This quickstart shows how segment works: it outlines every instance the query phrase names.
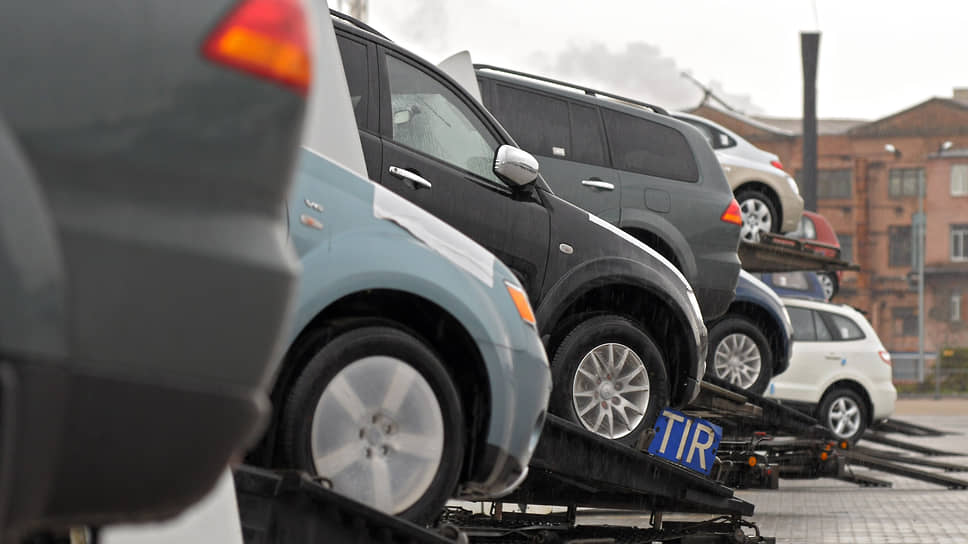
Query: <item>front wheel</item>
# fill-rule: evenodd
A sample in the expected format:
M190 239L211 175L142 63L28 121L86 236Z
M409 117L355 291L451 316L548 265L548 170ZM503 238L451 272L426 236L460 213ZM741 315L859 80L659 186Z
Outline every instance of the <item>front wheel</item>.
M707 356L707 374L728 382L747 391L758 394L763 394L773 374L772 350L765 336L753 323L744 318L733 315L717 322L709 331L710 347Z
M418 338L407 332L386 326L362 324L340 333L314 353L289 393L281 415L282 452L288 467L300 469L326 478L332 482L334 491L387 513L423 524L435 519L456 488L464 452L463 419L458 393L451 378L437 355Z
M554 382L551 405L554 412L601 436L629 445L635 445L643 431L654 425L660 410L669 403L669 383L664 358L654 342L640 326L621 316L599 316L585 320L573 329L555 351L552 363Z
M818 419L840 439L845 440L853 444L860 439L867 427L868 421L868 410L866 402L855 391L844 388L837 388L827 393L822 400L818 412Z

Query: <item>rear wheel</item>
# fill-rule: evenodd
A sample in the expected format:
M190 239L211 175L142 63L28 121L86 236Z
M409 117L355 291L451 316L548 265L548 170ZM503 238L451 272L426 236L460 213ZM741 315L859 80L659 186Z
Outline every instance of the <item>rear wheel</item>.
M844 439L852 444L857 442L866 430L868 422L868 408L866 403L859 394L848 388L836 388L827 393L822 400L818 412L818 419L840 439Z
M776 208L771 198L762 191L755 189L742 189L736 193L736 198L739 204L743 221L741 229L741 239L750 242L759 242L761 233L778 233L781 226Z
M707 356L707 374L728 382L747 391L760 394L765 390L773 374L773 364L772 351L766 338L760 330L747 319L733 315L719 321L709 330L710 346Z
M419 523L427 523L435 519L456 488L464 451L463 418L457 390L439 358L419 339L407 332L386 326L363 325L346 330L313 354L290 392L282 412L281 427L282 451L288 466L304 470L331 480L335 491L382 511Z
M819 272L817 276L823 290L825 300L830 301L837 293L839 289L839 283L835 272Z
M655 424L659 411L669 403L669 383L664 358L651 338L638 325L623 317L607 315L590 318L574 328L557 348L552 363L554 382L551 406L556 413L599 435L629 445L636 445L641 432Z

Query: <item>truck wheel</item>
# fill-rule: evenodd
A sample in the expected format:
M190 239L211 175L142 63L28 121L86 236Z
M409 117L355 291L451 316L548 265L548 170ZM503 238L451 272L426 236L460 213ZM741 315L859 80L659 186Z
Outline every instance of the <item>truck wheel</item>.
M868 417L868 409L866 403L855 391L845 388L836 388L826 393L819 406L817 418L840 439L845 439L852 444L856 443L863 434L867 427Z
M551 405L556 413L599 435L629 445L635 445L640 434L654 424L660 410L669 403L669 385L663 356L651 338L637 325L626 318L615 316L597 316L582 322L569 333L556 350L552 363L554 382Z
M456 488L464 454L463 418L457 390L440 360L423 342L407 332L385 326L360 326L339 334L314 353L292 388L284 405L280 426L283 454L288 466L321 476L332 482L334 491L382 511L421 524L435 520Z
M713 324L709 332L710 348L707 355L707 374L730 383L745 390L758 394L763 394L773 374L773 363L772 352L765 336L753 323L742 317L732 315Z
M735 196L740 206L743 223L741 230L741 239L750 242L759 242L761 233L778 232L781 227L779 217L771 198L762 192L755 189L740 189Z

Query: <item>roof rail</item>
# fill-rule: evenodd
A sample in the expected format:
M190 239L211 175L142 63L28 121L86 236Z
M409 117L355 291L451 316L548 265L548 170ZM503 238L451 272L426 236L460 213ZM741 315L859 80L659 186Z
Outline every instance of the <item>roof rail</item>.
M669 115L668 111L661 107L649 103L594 89L550 78L485 64L474 64L475 69L492 71L496 72L509 74L535 80L562 86L580 91L589 96L599 96L647 108L658 114Z
M330 15L335 18L342 20L360 29L380 37L388 41L392 41L383 34L365 23L353 17L333 9L329 9Z

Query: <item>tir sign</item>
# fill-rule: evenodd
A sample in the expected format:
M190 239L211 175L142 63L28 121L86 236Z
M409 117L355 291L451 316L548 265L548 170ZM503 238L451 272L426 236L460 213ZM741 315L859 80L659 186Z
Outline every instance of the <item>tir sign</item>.
M656 434L648 449L649 453L681 465L694 471L708 475L712 469L719 443L722 436L722 428L712 423L698 418L690 417L678 411L667 408L663 410L656 424Z

